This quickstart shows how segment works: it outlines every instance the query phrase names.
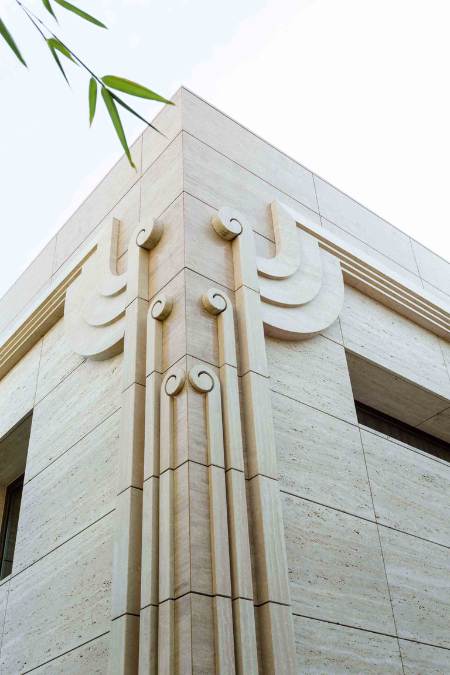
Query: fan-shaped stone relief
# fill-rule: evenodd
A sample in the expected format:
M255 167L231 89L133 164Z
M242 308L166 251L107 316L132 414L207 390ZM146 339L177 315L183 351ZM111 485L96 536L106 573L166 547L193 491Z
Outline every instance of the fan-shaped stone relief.
M270 258L256 256L250 227L243 216L229 208L222 209L213 220L213 227L220 236L235 242L234 262L238 279L252 279L248 286L260 291L262 319L266 333L285 339L303 339L322 332L336 320L342 308L344 293L343 279L339 260L320 247L318 240L300 228L294 215L283 205L275 200L271 205L275 243L275 255Z
M95 254L86 263L81 274L67 291L64 315L66 337L73 350L80 355L98 360L107 359L122 351L125 329L125 311L130 299L136 296L134 292L139 282L139 277L141 273L143 249L149 250L155 246L161 237L162 226L155 222L149 228L138 227L131 236L128 251L128 270L121 274L116 274L116 255L120 221L113 219L100 236Z

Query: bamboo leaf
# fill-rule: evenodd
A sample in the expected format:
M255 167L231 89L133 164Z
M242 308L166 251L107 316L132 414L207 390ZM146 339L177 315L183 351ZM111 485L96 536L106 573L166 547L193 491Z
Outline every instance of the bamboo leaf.
M115 129L120 142L124 150L130 164L135 169L137 168L133 162L126 138L117 108L110 91L103 87L102 87L101 91L103 99Z
M98 26L103 28L107 28L103 23L91 15L80 9L74 5L70 3L65 0L54 0L57 4L66 9L74 13L80 17Z
M89 84L89 123L91 127L95 115L97 100L97 84L96 79L92 77Z
M112 98L120 105L129 112L145 123L148 126L160 134L164 136L163 132L162 132L156 127L143 117L136 111L132 108L124 101L122 99L112 92L109 92Z
M102 79L105 85L112 88L123 92L130 95L161 102L171 105L175 105L172 102L145 87L137 83L127 79L111 75L105 75Z
M57 20L56 16L54 13L51 5L49 0L42 0L42 2L44 6L47 10L53 17L57 22Z
M51 39L48 39L47 42L48 45L51 53L58 67L67 83L68 84L70 83L69 82L64 70L57 53L56 49L51 43Z
M49 38L47 41L49 45L50 46L54 49L57 50L65 56L70 60L77 65L78 65L74 59L71 53L64 44L60 42L57 38Z
M4 39L16 56L21 62L24 66L28 67L23 57L12 36L9 32L2 20L0 18L0 34Z

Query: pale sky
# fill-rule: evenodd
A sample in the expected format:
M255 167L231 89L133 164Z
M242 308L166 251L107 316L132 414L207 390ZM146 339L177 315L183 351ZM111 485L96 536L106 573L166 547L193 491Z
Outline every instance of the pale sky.
M450 1L444 0L233 0L218 3L210 0L73 0L109 25L109 31L100 30L59 8L60 26L55 31L100 74L115 74L134 79L169 97L183 84L443 257L450 258L450 219L448 209L450 138ZM1 296L120 156L121 150L103 110L90 131L87 122L87 79L79 69L68 66L73 88L66 86L41 41L36 37L13 0L0 0L0 15L10 28L31 67L27 70L17 62L4 43L0 44L1 137L0 190L1 203L0 292ZM125 125L131 142L143 128L128 117ZM143 102L138 109L150 118L158 112L159 104ZM48 21L40 0L22 0Z

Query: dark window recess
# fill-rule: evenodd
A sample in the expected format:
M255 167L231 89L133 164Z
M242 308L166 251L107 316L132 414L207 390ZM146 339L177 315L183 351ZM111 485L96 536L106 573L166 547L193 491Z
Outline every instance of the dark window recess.
M22 497L24 475L23 475L7 486L6 491L0 540L0 579L2 579L11 573L14 553L21 501Z
M425 452L450 462L450 445L444 441L422 431L405 423L357 401L355 401L358 422L377 431Z

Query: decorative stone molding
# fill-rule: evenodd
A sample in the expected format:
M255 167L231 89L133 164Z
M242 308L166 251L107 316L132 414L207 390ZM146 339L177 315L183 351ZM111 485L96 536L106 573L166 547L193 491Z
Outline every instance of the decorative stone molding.
M283 522L278 479L277 463L263 324L263 302L260 295L260 285L254 245L254 235L242 216L229 209L222 209L212 220L212 225L219 236L231 242L234 270L234 284L240 351L240 369L242 385L247 456L246 468L250 506L255 575L254 602L259 619L258 641L262 662L269 665L267 672L295 674L295 646L289 587ZM202 301L207 310L215 312L228 302L215 291L210 291ZM289 274L298 262L286 255L284 266L276 264L265 268L266 273ZM219 339L224 330L226 317L219 326ZM225 340L222 336L221 364L224 354ZM235 354L231 351L230 361L235 359ZM228 315L228 329L231 322Z
M318 241L310 235L298 229L296 220L284 206L275 201L271 204L275 241L276 254L271 258L256 257L252 231L242 215L228 208L222 209L213 219L213 227L222 238L236 242L233 251L236 274L236 290L243 285L260 292L262 320L267 334L286 339L304 339L319 333L329 327L337 318L343 305L344 287L339 261L327 252L320 249Z
M97 359L106 359L122 351L125 331L125 309L137 295L137 289L141 284L142 266L140 262L145 250L151 250L158 242L162 233L162 225L156 221L146 228L138 227L131 237L128 249L128 270L122 274L116 274L116 255L120 224L117 219L112 219L111 225L105 229L97 244L95 278L94 285L91 278L82 275L67 291L64 315L67 339L73 350L82 356Z

